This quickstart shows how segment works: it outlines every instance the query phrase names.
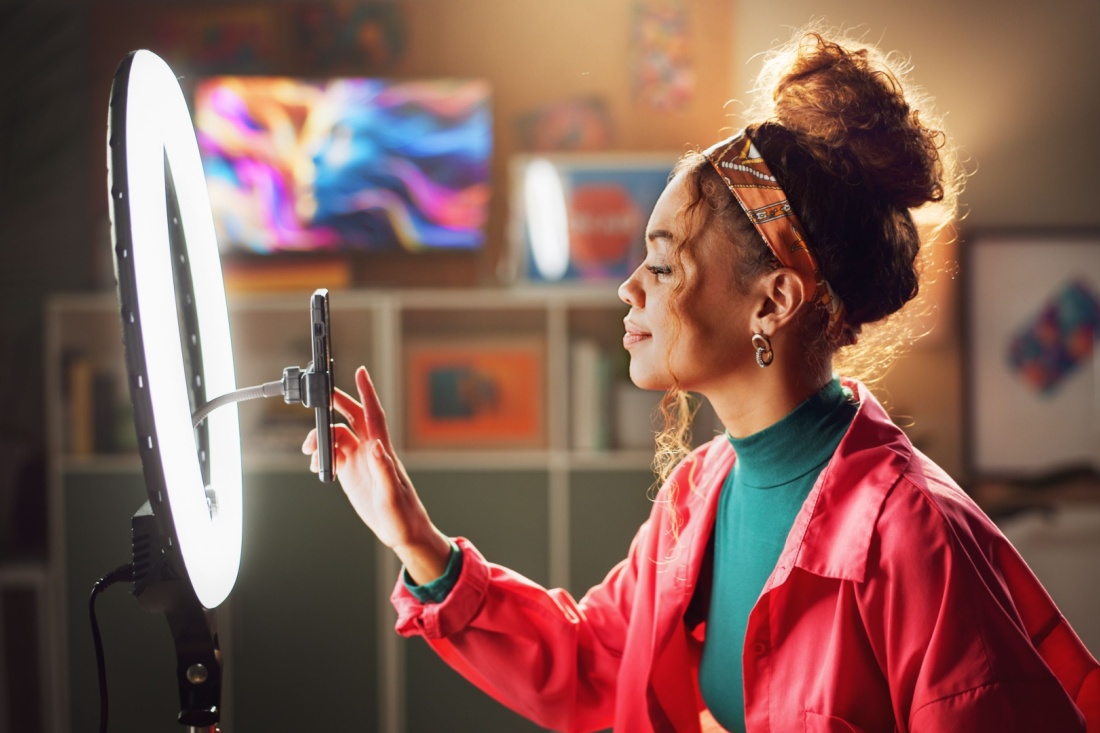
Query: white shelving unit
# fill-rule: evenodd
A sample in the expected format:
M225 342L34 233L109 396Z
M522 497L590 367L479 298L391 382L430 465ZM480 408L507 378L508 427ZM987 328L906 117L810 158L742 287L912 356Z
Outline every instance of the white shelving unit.
M652 458L651 450L618 450L613 446L577 449L571 434L572 381L570 356L572 345L583 339L611 355L621 354L622 318L626 310L609 285L598 289L406 290L349 290L330 293L333 342L337 386L354 393L353 370L362 363L370 370L386 411L395 445L414 479L419 472L497 474L532 471L547 478L545 513L549 584L568 588L571 580L571 484L578 473L644 473ZM73 730L86 721L69 720L69 615L83 607L84 599L67 598L67 536L65 501L96 476L142 476L139 458L125 446L129 403L116 295L104 294L57 296L48 303L46 317L47 408L49 425L50 541L50 629L54 643L54 709L60 711L60 730ZM406 373L405 346L411 339L439 337L476 339L486 336L536 338L543 344L545 385L542 390L545 441L539 447L408 450L405 414ZM240 295L229 298L238 385L242 387L280 379L283 367L308 363L308 292L284 294ZM240 404L245 475L281 474L294 477L309 469L298 447L312 419L312 412L271 400ZM378 601L378 731L405 732L403 647L393 631L387 598L398 568L389 553L377 553L375 591ZM101 433L110 426L115 432L110 442ZM112 405L94 404L96 398L114 400Z

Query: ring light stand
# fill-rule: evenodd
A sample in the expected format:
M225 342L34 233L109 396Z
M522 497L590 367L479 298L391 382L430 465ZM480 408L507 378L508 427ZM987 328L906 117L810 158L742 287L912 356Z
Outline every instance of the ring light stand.
M242 524L242 464L237 400L282 394L286 401L315 409L321 447L322 481L332 481L332 362L329 345L327 290L317 290L311 301L311 337L314 361L304 370L289 366L280 381L241 391L236 390L228 314L219 256L197 144L184 97L174 74L159 56L138 50L121 61L112 86L108 130L108 170L112 231L128 380L148 500L133 517L133 593L146 610L165 613L175 643L181 708L178 721L194 730L214 731L220 719L221 661L215 611L232 590L240 565Z

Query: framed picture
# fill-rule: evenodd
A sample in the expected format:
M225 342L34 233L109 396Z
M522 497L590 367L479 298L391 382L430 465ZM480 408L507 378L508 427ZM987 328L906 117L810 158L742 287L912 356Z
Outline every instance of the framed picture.
M554 101L541 105L522 114L517 121L516 130L522 150L541 152L588 151L605 150L612 145L614 130L611 117L606 101L593 95Z
M1002 233L977 234L966 244L965 271L968 460L976 478L1040 478L1058 472L1083 468L1100 471L1100 358L1096 355L1100 336L1100 232Z
M256 5L251 7L219 8L188 8L182 12L165 11L161 14L154 32L155 48L176 70L186 69L192 74L230 73L247 74L267 73L276 68L281 57L282 45L275 12L271 8ZM118 8L119 15L131 14L133 10L123 5Z
M406 345L406 401L407 443L412 449L527 447L545 447L545 345L539 338L461 340L413 338Z
M537 156L517 156L511 164L513 184L511 232L514 278L533 283L621 282L628 276L644 257L644 232L652 209L664 188L677 158L676 154L574 154L562 153Z

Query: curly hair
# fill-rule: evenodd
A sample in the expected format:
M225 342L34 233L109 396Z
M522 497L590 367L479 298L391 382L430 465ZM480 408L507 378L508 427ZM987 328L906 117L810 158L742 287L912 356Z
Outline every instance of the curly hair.
M834 359L847 373L873 380L914 337L902 324L885 322L919 294L923 246L953 222L964 177L944 129L932 113L928 96L908 81L909 68L897 55L884 54L872 45L829 35L815 28L799 32L788 43L769 52L756 85L757 102L749 108L747 131L788 197L826 279L844 303L849 324L858 331L874 323L876 328L861 333L859 344L841 349L826 336L822 319L809 316L801 322L810 368ZM743 285L779 264L706 158L695 150L682 156L672 174L684 178L689 200L684 212L693 227L719 227L724 235L739 245L735 277ZM659 436L654 468L662 482L690 448L691 405L674 386L662 403L666 427ZM683 258L691 238L669 256Z

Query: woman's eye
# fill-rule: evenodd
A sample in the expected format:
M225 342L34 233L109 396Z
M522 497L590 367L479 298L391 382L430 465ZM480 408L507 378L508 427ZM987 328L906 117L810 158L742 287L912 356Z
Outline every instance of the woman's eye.
M646 269L657 277L670 275L672 271L670 266L666 265L647 265Z

